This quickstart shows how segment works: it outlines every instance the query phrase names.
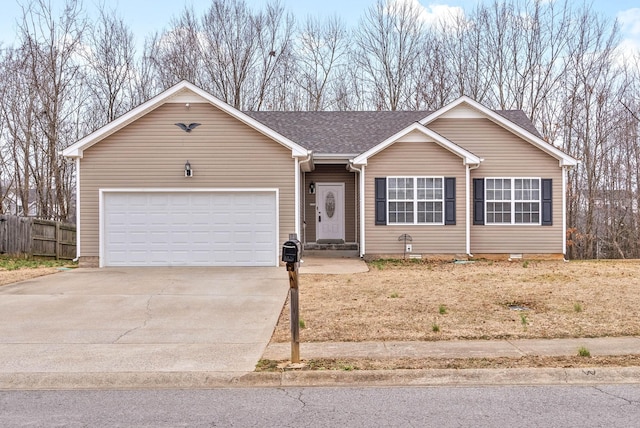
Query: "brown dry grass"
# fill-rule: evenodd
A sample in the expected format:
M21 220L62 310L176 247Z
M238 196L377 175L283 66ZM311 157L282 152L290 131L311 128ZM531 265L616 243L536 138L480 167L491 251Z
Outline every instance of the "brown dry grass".
M37 268L25 268L14 270L8 270L0 269L0 286L11 284L23 281L41 276L47 275L59 272L59 269L56 267L39 267Z
M343 359L315 359L305 360L303 370L385 370L408 369L472 369L501 368L505 369L516 368L580 368L603 367L636 367L640 365L640 355L624 355L622 356L603 356L587 358L576 356L525 356L517 358L500 357L494 358L421 358L368 359L363 358ZM283 371L282 366L288 362L268 360L261 360L256 367L256 371Z
M300 316L306 325L299 334L302 342L333 341L409 341L473 339L598 337L640 335L640 261L533 261L501 262L479 261L471 264L438 263L434 262L412 263L393 262L371 263L369 273L346 275L300 275ZM286 304L272 340L276 342L290 341L289 322L289 308ZM530 310L520 312L509 309L510 303L525 306ZM446 307L446 313L440 313L440 306Z

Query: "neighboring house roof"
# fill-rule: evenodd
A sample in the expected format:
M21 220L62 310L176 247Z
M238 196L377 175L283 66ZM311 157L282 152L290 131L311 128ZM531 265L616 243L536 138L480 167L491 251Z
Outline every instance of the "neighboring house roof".
M346 154L355 155L363 153L415 122L421 121L434 112L428 111L302 111L296 112L274 111L247 111L245 113L281 134L313 151L317 154ZM505 110L497 113L533 134L540 137L538 132L523 111L517 110Z
M206 101L235 118L291 150L294 157L306 157L310 155L309 151L293 141L278 133L274 129L265 126L251 117L213 96L205 91L186 81L182 81L160 94L123 115L63 150L63 156L80 159L83 155L83 151L110 135L164 104L170 102L199 102Z

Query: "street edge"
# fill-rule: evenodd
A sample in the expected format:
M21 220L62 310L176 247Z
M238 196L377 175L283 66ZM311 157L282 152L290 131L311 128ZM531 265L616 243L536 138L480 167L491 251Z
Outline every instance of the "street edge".
M254 372L233 374L218 372L129 372L87 373L14 373L0 374L0 390L80 390L103 389L193 389L284 387L338 387L393 386L416 387L447 386L571 385L618 384L640 384L640 367L595 367L591 368L525 368L503 369L451 369L344 371L333 370L319 371L306 370L277 372Z

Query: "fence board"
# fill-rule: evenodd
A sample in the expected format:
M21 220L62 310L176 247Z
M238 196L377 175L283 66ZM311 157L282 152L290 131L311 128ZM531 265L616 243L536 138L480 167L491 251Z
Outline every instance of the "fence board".
M0 215L0 253L23 256L55 257L57 259L74 259L76 255L76 225L47 220L5 215Z

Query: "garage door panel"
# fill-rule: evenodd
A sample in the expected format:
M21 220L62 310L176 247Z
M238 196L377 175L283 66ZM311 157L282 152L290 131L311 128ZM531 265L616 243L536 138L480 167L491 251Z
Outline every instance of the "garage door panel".
M105 266L161 266L172 265L223 266L274 266L277 262L277 251L276 198L274 192L186 192L105 192L104 197L103 253Z

